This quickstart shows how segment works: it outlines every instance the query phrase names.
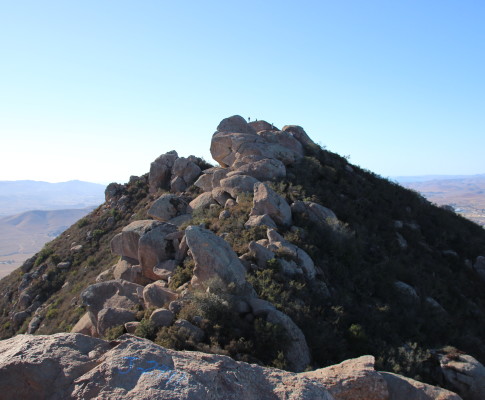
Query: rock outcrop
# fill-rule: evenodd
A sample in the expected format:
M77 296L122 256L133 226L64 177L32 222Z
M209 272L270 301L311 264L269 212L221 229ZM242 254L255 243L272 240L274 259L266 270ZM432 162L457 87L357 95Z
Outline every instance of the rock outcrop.
M314 381L322 383L330 392L336 400L394 400L389 394L386 382L382 376L378 372L374 370L374 356L363 356L356 359L347 360L339 364L309 372L300 374Z
M459 400L459 396L447 391L427 385L417 385L397 375L377 372L373 369L373 357L367 356L345 362L335 366L304 373L294 373L235 361L229 357L195 352L179 352L163 348L148 340L125 334L116 341L108 342L80 334L61 333L48 336L20 335L0 342L0 398L7 399L35 400L39 399L60 400L116 398L144 400L158 399L269 400ZM396 392L397 385L406 385L404 398L400 389Z
M485 367L472 356L465 354L444 354L439 357L442 372L447 383L459 394L466 400L481 400L485 399Z
M243 285L246 281L245 277L246 271L244 267L234 251L227 242L210 231L196 226L189 226L185 232L187 244L195 262L193 284L205 282L215 278L219 278L227 284L233 283L239 286Z

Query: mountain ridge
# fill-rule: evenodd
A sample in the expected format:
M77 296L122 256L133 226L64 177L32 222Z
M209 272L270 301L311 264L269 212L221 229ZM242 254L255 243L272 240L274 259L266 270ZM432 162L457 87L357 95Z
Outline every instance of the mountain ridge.
M484 362L484 324L485 234L480 227L448 210L437 208L417 194L348 163L346 159L316 146L300 126L289 125L279 129L263 121L249 124L239 116L223 119L212 138L211 153L220 166L213 167L197 157L179 157L175 151L163 154L152 163L148 175L130 178L128 184L108 184L105 203L57 238L12 275L1 281L0 336L7 337L20 332L43 334L68 330L113 339L126 331L153 340L165 347L229 355L235 359L297 371L322 367L365 354L374 354L377 368L400 373L436 385L454 387L466 400L475 396L451 382L445 366L447 357L461 358L459 350L445 347L452 345Z

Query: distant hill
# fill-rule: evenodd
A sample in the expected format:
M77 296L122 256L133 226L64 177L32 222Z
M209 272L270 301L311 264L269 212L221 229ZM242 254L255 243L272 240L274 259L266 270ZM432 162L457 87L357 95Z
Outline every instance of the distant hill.
M6 216L33 210L79 209L91 206L96 206L104 202L104 185L93 183L74 180L66 182L54 183L26 180L20 180L18 181L0 181L0 216Z
M439 205L449 205L453 206L456 212L473 221L485 227L485 173L480 175L456 176L434 176L412 177L397 177L395 178L399 183L408 188L418 191L428 200Z
M94 207L79 209L71 209L47 211L30 211L6 217L0 218L0 278L6 275L19 266L27 259L40 250L46 243L59 235L75 222L92 211Z

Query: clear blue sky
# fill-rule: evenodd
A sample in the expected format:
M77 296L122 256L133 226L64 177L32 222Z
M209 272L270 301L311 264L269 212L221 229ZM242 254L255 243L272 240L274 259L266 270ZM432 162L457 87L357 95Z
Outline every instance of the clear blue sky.
M301 124L315 141L340 154L351 156L351 162L385 176L437 174L485 174L485 2L464 0L306 1L108 1L0 0L0 180L30 179L52 181L76 179L98 182L127 181L130 175L144 174L157 156L174 148L183 156L193 154L210 159L210 138L221 118L236 114L269 121L280 127L286 124Z

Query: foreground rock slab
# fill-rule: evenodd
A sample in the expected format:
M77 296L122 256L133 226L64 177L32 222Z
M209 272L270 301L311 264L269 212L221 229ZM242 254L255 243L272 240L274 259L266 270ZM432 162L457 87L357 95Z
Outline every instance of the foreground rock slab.
M111 343L79 334L57 334L50 336L20 335L0 343L0 398L29 400L46 399L62 400L71 399L175 399L198 400L202 399L225 400L330 400L334 399L321 383L312 381L298 374L236 361L226 356L212 355L196 352L178 352L165 349L148 340L126 335Z

